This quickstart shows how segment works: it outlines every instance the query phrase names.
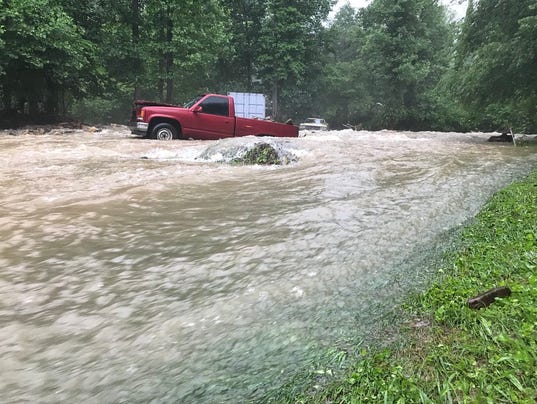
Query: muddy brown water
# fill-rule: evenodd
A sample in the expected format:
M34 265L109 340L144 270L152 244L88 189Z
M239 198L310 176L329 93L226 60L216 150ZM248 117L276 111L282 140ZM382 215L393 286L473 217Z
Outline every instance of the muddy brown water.
M207 149L225 152L256 139L233 139L216 142L180 141L165 143L133 138L125 128L109 128L101 132L12 136L0 131L0 396L3 402L221 402L255 400L310 366L319 351L347 340L366 338L409 290L427 282L434 272L425 259L430 250L449 242L449 233L474 216L494 192L536 168L537 148L487 143L487 134L334 131L275 141L279 147L297 156L297 162L281 167L237 166L199 158Z

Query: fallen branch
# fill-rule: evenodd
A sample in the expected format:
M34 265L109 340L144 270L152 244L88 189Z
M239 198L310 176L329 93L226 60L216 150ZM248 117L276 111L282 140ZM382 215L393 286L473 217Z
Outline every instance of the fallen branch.
M362 123L358 123L357 125L352 125L348 123L344 123L343 126L348 129L350 129L354 131L359 131L363 129L363 127Z
M490 136L488 140L488 142L513 142L514 144L514 139L513 134L510 134L506 132L500 135L496 136Z
M503 287L498 287L490 290L476 297L468 299L468 306L473 309L478 309L483 308L488 306L494 302L496 298L501 297L499 298L507 297L511 295L511 290L505 286L501 286Z

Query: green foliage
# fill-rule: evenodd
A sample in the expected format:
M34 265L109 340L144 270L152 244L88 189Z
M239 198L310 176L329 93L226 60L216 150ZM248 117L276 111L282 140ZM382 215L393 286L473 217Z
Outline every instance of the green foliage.
M181 1L122 0L112 3L96 0L81 3L70 0L17 0L6 3L0 21L2 59L0 61L0 89L4 102L3 109L17 108L28 113L24 103L30 103L29 117L44 109L50 113L67 113L63 108L75 100L76 111L83 111L80 105L113 106L123 99L126 86L137 98L147 94L150 98L163 95L164 84L169 90L166 95L173 97L174 82L186 88L182 96L186 97L200 89L200 77L207 77L222 45L227 41L227 17L217 0L209 0L201 2ZM101 117L117 115L112 111L94 112Z
M228 40L228 17L218 0L193 1L175 0L158 1L148 0L142 16L147 25L146 34L142 38L147 54L145 58L147 71L147 82L154 88L161 87L166 82L168 102L175 102L189 97L205 85L202 81L208 79L210 71ZM180 86L180 94L177 98L169 85ZM161 88L159 98L164 99Z
M334 0L297 1L269 0L119 0L112 2L101 0L13 0L1 2L0 25L0 112L9 116L15 109L31 118L35 113L61 114L93 110L90 105L115 108L128 104L126 98L156 99L179 102L201 92L254 91L271 96L273 108L280 116L297 120L313 115L324 116L335 129L346 123L361 124L366 128L461 130L497 130L510 127L519 132L537 131L537 9L534 0L490 0L470 1L467 16L462 23L450 22L439 0L373 0L367 8L357 11L348 5L341 8L334 21L328 24L326 18ZM114 111L93 111L102 118L120 116Z
M266 143L258 143L252 148L247 151L243 157L237 158L232 161L235 164L245 164L252 165L250 164L265 165L278 165L283 164L277 152L270 144Z
M324 117L336 127L346 123L352 123L365 122L376 110L378 106L369 90L369 83L370 77L363 55L363 43L365 43L365 34L359 18L354 10L349 6L344 6L339 12L328 32L327 47L328 62L324 67L322 76Z
M342 9L331 28L331 52L334 60L326 67L325 74L329 104L327 108L329 118L336 121L336 125L346 122L356 123L360 122L371 128L388 128L416 129L429 128L434 125L438 117L433 111L440 108L443 99L439 99L440 93L434 91L450 62L453 40L453 29L449 24L444 8L435 1L424 0L410 1L403 0L397 1L376 0L366 9L354 16L350 9Z
M4 55L4 51L5 43L4 38L5 26L5 22L6 16L3 12L0 15L0 55ZM4 72L6 61L4 56L0 56L0 78L4 73ZM0 3L0 8L3 8L3 0Z
M478 116L483 113L486 118L477 122L479 126L494 129L507 126L525 132L537 130L534 100L537 94L537 6L533 0L481 0L470 8L459 39L457 61L453 84L456 93L468 109Z
M423 0L413 1L401 0L397 1L375 0L364 13L363 17L366 40L363 51L364 59L371 74L371 82L375 83L375 87L371 88L374 98L384 106L376 118L376 124L386 127L409 129L419 127L423 118L422 112L430 107L427 96L435 87L449 63L449 51L452 44L452 37L444 8L437 1Z
M74 101L70 109L70 114L73 119L89 124L106 124L113 122L123 124L128 124L132 107L132 97L131 88L126 85L116 84L111 88L112 92L106 93L99 96L89 97Z
M332 1L328 0L297 1L275 0L267 0L265 13L262 23L259 42L259 50L256 55L255 62L258 67L259 76L263 82L265 91L272 92L273 107L275 115L280 115L277 107L278 95L281 87L292 87L299 88L307 82L308 72L311 67L319 57L319 36L322 31L322 22L328 14ZM294 98L300 94L297 90Z
M218 81L214 84L222 86L222 81L228 82L229 87L225 90L251 92L258 86L258 70L255 65L255 61L260 48L262 23L264 19L266 8L266 1L254 0L224 0L223 3L225 8L231 19L230 33L231 37L228 45L218 61L216 74L217 74Z
M257 57L257 62L261 67L260 72L262 77L269 83L277 82L279 83L291 80L300 82L305 72L308 52L308 48L315 43L314 33L319 31L321 23L328 13L330 8L330 0L317 0L308 2L275 0L268 0L266 12L261 30L260 51Z
M3 55L1 65L5 74L0 81L0 85L5 95L13 95L22 100L30 103L30 109L37 113L37 103L44 103L48 112L55 113L57 108L56 98L60 91L67 90L78 96L88 94L98 87L98 72L92 64L95 50L93 44L83 38L83 32L55 1L43 0L17 0L8 2L2 9L3 41Z

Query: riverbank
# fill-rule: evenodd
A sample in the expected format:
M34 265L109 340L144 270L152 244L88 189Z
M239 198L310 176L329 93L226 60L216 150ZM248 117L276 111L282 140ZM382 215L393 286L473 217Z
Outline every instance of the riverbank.
M426 293L410 297L402 309L405 316L411 319L401 331L403 338L383 351L362 351L362 357L324 385L310 388L308 392L292 400L298 402L445 402L532 402L537 396L537 171L523 180L513 184L495 195L463 233L461 246L447 262L452 263L439 270L438 279ZM497 286L508 286L513 294L479 310L470 309L466 300Z

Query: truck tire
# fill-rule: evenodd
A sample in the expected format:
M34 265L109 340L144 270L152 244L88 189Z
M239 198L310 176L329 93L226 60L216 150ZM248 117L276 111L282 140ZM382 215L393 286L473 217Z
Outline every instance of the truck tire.
M161 123L154 126L151 135L153 139L167 141L178 138L178 132L176 128L172 124L168 123Z

